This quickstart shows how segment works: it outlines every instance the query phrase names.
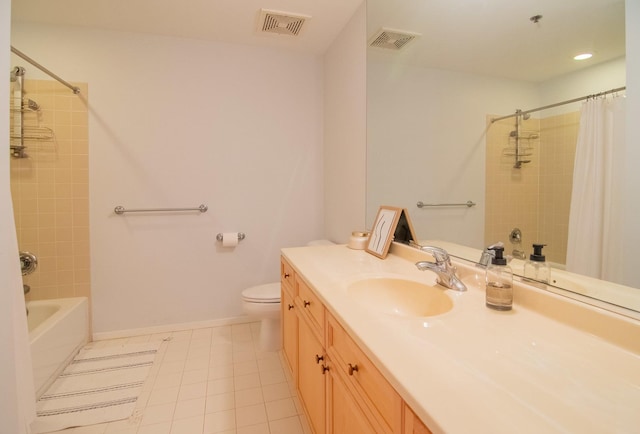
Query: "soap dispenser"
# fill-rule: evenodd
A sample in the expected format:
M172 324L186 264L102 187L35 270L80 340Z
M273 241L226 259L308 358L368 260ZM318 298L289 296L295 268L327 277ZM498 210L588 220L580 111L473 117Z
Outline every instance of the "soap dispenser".
M486 274L486 306L493 309L504 311L512 309L513 299L513 275L512 270L507 264L507 260L503 257L504 251L504 247L496 246L490 250L494 250L495 255L491 260L491 264L487 267Z
M530 259L525 263L524 270L524 276L525 278L548 283L550 276L550 268L549 264L545 262L545 257L542 253L542 249L546 244L533 244L534 253L530 255Z

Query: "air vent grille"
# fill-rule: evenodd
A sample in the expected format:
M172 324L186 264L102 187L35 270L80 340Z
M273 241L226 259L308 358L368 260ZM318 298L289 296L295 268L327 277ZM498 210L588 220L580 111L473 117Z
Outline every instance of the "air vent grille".
M399 50L403 48L412 41L421 35L417 33L399 30L383 28L377 32L371 40L370 45L371 47L375 47L395 50Z
M271 11L262 9L261 12L261 16L259 24L259 31L267 33L272 33L284 35L297 36L299 35L306 20L310 19L312 17L303 15L285 12Z

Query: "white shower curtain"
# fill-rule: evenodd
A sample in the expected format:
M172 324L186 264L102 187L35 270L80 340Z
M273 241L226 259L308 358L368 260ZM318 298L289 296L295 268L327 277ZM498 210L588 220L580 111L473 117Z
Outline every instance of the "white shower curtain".
M619 259L622 233L620 210L622 180L624 176L625 120L625 100L622 96L614 98L597 98L586 101L582 107L575 159L568 236L566 267L569 271L607 280L620 281Z

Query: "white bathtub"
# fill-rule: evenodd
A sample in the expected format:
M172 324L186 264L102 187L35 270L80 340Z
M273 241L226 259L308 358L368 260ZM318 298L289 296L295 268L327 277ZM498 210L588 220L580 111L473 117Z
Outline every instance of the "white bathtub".
M33 301L27 302L29 338L33 365L34 384L37 398L39 398L75 355L80 348L88 342L88 302L86 297L70 298Z

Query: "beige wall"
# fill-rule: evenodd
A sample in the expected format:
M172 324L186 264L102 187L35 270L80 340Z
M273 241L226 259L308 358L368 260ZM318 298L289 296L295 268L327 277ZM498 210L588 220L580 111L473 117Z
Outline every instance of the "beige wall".
M51 80L25 80L25 97L36 101L40 106L40 111L25 111L24 116L25 134L28 158L10 158L11 187L19 250L33 252L38 258L38 267L35 272L23 278L24 283L31 287L28 299L45 299L78 296L90 296L89 235L89 199L87 85L79 85L81 93L77 96L67 88ZM53 138L36 140L28 138L38 134L47 137L47 127L53 132ZM12 118L19 113L12 111Z
M529 133L538 133L538 138L522 140L521 145L530 155L522 158L530 161L518 169L514 168L515 157L511 155L515 145L509 133L515 129L514 117L497 122L489 127L487 137L486 186L485 244L489 245L498 241L504 242L506 254L512 254L514 247L509 241L509 235L516 226L522 231L522 244L519 248L529 255L532 251L532 242L548 244L543 251L548 261L565 264L574 159L579 120L579 111L540 119L532 118L522 123L523 136L527 137Z

